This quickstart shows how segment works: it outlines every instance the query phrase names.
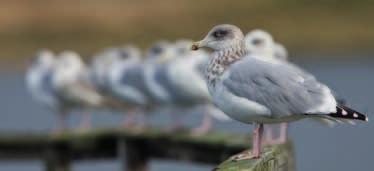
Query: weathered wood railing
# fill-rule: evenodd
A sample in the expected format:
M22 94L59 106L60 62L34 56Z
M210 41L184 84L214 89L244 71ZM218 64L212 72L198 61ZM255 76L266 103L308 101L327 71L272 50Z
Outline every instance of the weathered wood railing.
M45 161L46 170L50 171L63 170L65 171L70 169L70 165L73 161L90 159L111 158L119 158L123 165L123 170L134 171L143 171L147 170L147 164L150 159L168 159L206 163L216 165L233 155L249 148L250 142L248 137L242 135L214 132L198 137L191 136L186 132L170 133L154 128L141 131L133 130L120 130L110 129L94 130L86 133L66 134L58 136L54 136L26 133L0 134L0 160L40 159ZM239 168L264 167L252 165L263 165L268 167L270 160L274 160L277 165L273 164L277 167L282 166L286 163L292 166L292 149L290 145L270 147L269 146L261 159L251 161L247 163L244 161L237 162ZM215 170L233 170L230 166L234 165L231 161L227 161L219 166Z

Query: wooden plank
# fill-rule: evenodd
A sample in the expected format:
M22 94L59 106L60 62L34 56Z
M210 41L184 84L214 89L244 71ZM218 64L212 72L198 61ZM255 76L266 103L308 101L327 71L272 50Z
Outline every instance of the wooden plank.
M61 170L69 170L70 163L77 160L100 159L102 158L109 159L119 158L123 165L124 170L137 171L146 171L148 167L147 164L150 159L170 159L182 161L205 163L214 164L220 163L233 155L250 148L250 137L239 134L216 132L211 132L203 136L196 137L190 135L189 131L171 133L158 128L150 128L142 131L137 130L103 129L98 129L83 133L68 133L58 136L51 136L44 134L17 133L9 134L0 134L0 160L41 159L45 161L46 170L50 171ZM263 157L259 160L242 161L234 163L227 161L216 168L219 170L226 170L230 168L239 168L256 170L258 166L264 167L283 166L292 162L291 148L291 144L287 146L277 146L270 148L266 148Z
M210 163L216 163L221 161L231 155L239 152L249 147L249 138L239 134L232 134L228 133L212 132L206 135L199 137L193 137L187 132L170 133L157 128L151 128L143 131L129 130L103 129L93 130L89 132L80 134L76 133L69 133L59 136L51 136L40 134L23 133L5 134L0 134L0 160L17 159L33 159L42 158L48 151L51 146L56 149L69 150L72 160L107 158L113 158L117 157L117 148L119 139L122 138L126 140L141 142L151 158L161 158L194 161Z
M232 157L228 159L216 167L213 171L291 171L295 170L294 163L293 152L291 142L286 144L273 146L264 148L264 151L259 159L246 159L237 161ZM247 153L250 151L246 150L239 154Z

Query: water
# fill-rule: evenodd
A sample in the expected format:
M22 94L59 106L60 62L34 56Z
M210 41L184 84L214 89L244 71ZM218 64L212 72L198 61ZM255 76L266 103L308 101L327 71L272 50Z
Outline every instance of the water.
M326 171L371 170L371 165L374 161L373 157L374 133L374 124L341 125L333 128L329 128L307 121L302 121L291 124L290 135L294 141L297 161L297 170L304 171L313 171L317 170ZM350 105L363 112L369 113L374 111L374 106L372 101L374 96L372 89L374 86L374 60L359 58L355 60L330 60L322 62L322 58L313 61L309 60L297 61L295 62L306 68L318 77L323 82L327 84L337 92L348 99ZM45 132L49 131L53 127L55 116L33 102L25 90L22 73L2 72L0 75L0 107L1 111L0 118L0 131L22 131ZM166 170L197 171L210 170L214 167L210 165L200 165L173 161L153 160L150 165L151 170L158 171ZM119 162L111 160L99 160L97 161L83 161L73 164L73 170L80 171L120 170L120 166ZM0 171L38 171L43 169L43 162L37 161L28 161L16 162L0 161ZM118 125L123 117L117 114L95 113L93 117L93 123L95 127L105 127ZM215 128L221 130L246 133L250 133L253 127L236 122L221 123L217 122ZM153 118L152 124L166 124L168 120L164 114ZM191 126L198 124L199 120L199 114L187 116L188 124ZM79 115L73 114L70 120L69 125L78 125Z

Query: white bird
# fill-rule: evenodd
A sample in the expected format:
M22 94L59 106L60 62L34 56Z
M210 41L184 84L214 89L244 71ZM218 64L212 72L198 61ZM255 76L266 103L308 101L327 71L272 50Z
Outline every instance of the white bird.
M276 42L275 43L271 34L263 30L257 29L256 29L249 32L245 35L245 44L246 48L251 55L261 60L267 61L272 63L287 62L288 58L288 52L285 47L281 44Z
M219 111L214 109L211 102L211 97L209 93L203 77L203 67L208 63L207 53L203 51L191 51L190 48L192 44L192 41L185 40L181 40L176 42L173 49L176 57L168 62L162 69L165 79L162 84L169 92L174 105L182 109L198 109L202 107L204 110L204 118L202 124L192 130L192 135L201 135L209 131L212 125L211 115L212 116L220 120L228 120L227 116L223 114ZM170 114L175 115L175 112Z
M53 89L52 82L52 75L56 60L54 55L51 51L47 50L40 50L33 59L32 63L28 70L26 74L26 81L27 87L33 99L50 110L54 112L61 112L61 106L60 102L55 93ZM58 114L58 121L57 126L55 131L58 132L62 130L64 126L63 123L64 117L60 114Z
M88 70L78 54L74 52L70 51L65 51L59 54L55 69L52 78L52 82L54 90L61 103L61 114L65 117L73 110L79 109L84 110L83 114L83 118L80 127L81 130L87 130L90 126L90 112L85 111L94 108L100 107L103 103L103 99L101 95L97 92L89 78L89 74Z
M246 47L248 51L252 57L256 57L257 59L277 64L281 63L286 62L292 67L294 67L295 72L297 72L307 78L315 79L315 77L301 68L296 67L296 65L288 61L288 53L286 48L282 44L275 42L271 34L263 30L256 29L246 34L245 39ZM278 139L273 139L272 130L270 126L267 131L265 144L277 144L284 143L287 139L287 123L280 123L280 135ZM332 126L336 123L329 120L317 118L313 118L314 121L317 121L328 126ZM333 91L332 92L337 101L339 105L345 105L345 100L340 97Z
M105 99L105 108L115 112L124 112L127 114L126 118L121 126L129 127L134 124L133 116L136 111L136 107L129 103L128 103L117 96L116 91L113 91L113 86L111 81L112 77L112 73L113 68L117 70L118 66L121 68L126 65L140 62L140 50L133 46L129 45L118 48L110 48L103 51L95 55L94 56L91 65L90 70L91 78L96 88Z
M112 65L118 62L124 62L122 61L133 62L139 62L140 60L140 50L137 48L131 45L127 45L122 47L116 48L109 48L93 56L93 59L91 65L91 76L93 81L95 85L100 91L101 92L106 93L110 93L110 84L109 77Z
M259 29L256 29L249 32L245 35L245 44L246 48L251 55L251 56L259 59L264 61L276 64L278 63L287 62L288 57L288 53L284 46L279 43L274 42L273 38L271 34L263 30ZM265 139L264 144L279 144L284 143L287 139L287 123L281 123L280 126L279 139L273 139L273 127L265 125ZM304 71L299 71L302 72Z
M211 60L206 68L205 78L207 82L209 91L213 98L213 103L225 113L234 119L247 124L255 124L252 153L245 156L238 157L238 159L251 158L256 158L260 157L261 149L261 141L263 129L263 124L289 122L311 117L324 118L333 120L348 119L368 121L367 116L342 105L338 105L329 88L315 79L310 78L303 75L296 71L296 66L289 65L288 63L274 64L252 56L247 51L245 45L244 36L241 30L237 26L225 24L213 27L203 40L194 43L191 49L196 50L203 47L211 48L214 52L210 56Z
M166 76L167 66L170 61L175 57L174 52L170 43L165 41L159 41L153 44L146 54L143 71L145 84L145 88L150 100L153 105L168 106L172 105L172 100L170 92L164 85L167 81Z
M136 107L140 113L146 114L153 110L157 104L163 103L168 100L168 95L166 90L159 86L158 81L153 79L156 63L162 60L166 60L165 55L165 51L166 46L168 46L166 42L156 42L150 49L146 56L144 60L135 60L129 61L119 62L115 64L111 67L110 76L111 88L113 92L117 97L126 102ZM149 82L152 84L151 88L149 88Z

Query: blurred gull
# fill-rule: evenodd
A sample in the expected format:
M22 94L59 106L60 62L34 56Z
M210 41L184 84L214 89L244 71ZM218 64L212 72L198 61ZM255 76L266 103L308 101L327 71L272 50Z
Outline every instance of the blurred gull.
M136 63L140 62L140 50L135 47L129 45L124 47L116 48L109 48L93 56L93 59L91 63L90 74L91 80L92 78L93 83L97 88L99 92L107 96L114 97L116 94L112 92L111 74L113 66L120 63L121 65L129 63Z
M83 118L80 126L80 130L87 130L90 126L90 113L85 111L94 107L99 107L102 105L103 99L100 95L95 89L90 80L88 71L84 63L78 54L74 52L70 51L65 51L61 53L60 52L54 73L52 79L53 87L62 105L61 110L61 114L64 118L70 112L74 109L79 109L84 110L83 114ZM63 128L65 127L65 123L63 123Z
M166 66L162 68L165 76L166 74L166 78L163 84L170 93L173 104L178 107L183 109L195 109L198 107L202 107L205 109L203 122L200 126L195 128L192 132L193 135L201 135L209 131L212 125L211 115L220 120L227 120L228 118L221 112L215 109L211 104L211 97L209 93L205 82L203 76L203 67L207 64L208 60L207 56L208 54L203 51L191 51L190 48L192 44L192 41L185 40L181 40L176 42L173 49L176 57L169 62Z
M119 48L110 48L103 51L93 56L93 60L91 66L91 78L95 86L102 96L104 96L106 101L105 106L108 109L117 112L125 112L129 115L123 122L122 126L127 127L133 125L133 113L136 112L136 108L132 105L123 100L117 96L116 91L113 90L111 79L111 73L112 67L118 64L122 66L129 64L136 63L140 62L140 53L139 49L131 45L127 45Z
M203 40L194 43L191 49L196 50L203 47L211 48L214 52L211 55L209 64L206 68L205 78L207 82L209 91L213 98L214 104L235 120L250 124L255 124L255 128L253 138L253 149L251 154L235 156L234 159L239 160L247 158L259 158L261 151L261 143L263 128L263 124L278 123L295 121L301 119L314 117L334 120L347 119L369 121L366 116L343 105L338 105L329 88L315 79L306 77L295 70L296 66L289 65L288 63L282 63L276 64L262 60L249 53L245 46L244 36L241 30L237 26L225 24L213 27Z
M118 62L122 62L126 60L128 62L139 62L140 60L140 50L137 48L133 46L129 45L118 48L109 48L95 55L94 55L91 66L91 76L93 81L95 85L99 90L101 92L106 93L110 93L110 84L109 77L111 66Z
M152 45L152 46L147 52L145 61L144 66L144 70L145 90L148 94L151 101L151 103L163 106L171 105L172 101L170 91L165 87L165 83L169 80L166 79L166 68L168 64L175 56L173 51L172 46L169 42L163 41L159 41Z
M267 32L263 30L257 29L255 29L246 34L245 38L244 39L246 48L251 55L261 60L267 61L268 62L275 63L286 62L288 58L288 53L284 46L279 43L275 42L274 42L273 38L270 33Z
M145 59L141 60L136 60L120 62L113 65L110 72L110 78L111 88L114 94L119 98L124 101L137 107L138 111L143 114L147 114L154 109L155 105L166 101L168 97L167 91L163 89L153 79L149 80L149 76L154 74L154 67L156 63L164 52L165 46L167 46L167 43L162 41L155 44L149 51ZM149 89L148 82L151 81L152 85L152 89Z
M40 50L33 59L32 63L28 70L26 74L26 81L27 87L33 99L50 110L54 112L61 112L60 106L61 108L60 102L53 90L51 79L56 59L54 55L51 51L47 50ZM58 116L59 117L57 126L55 131L58 132L62 130L64 126L63 121L63 117L61 113L59 113Z

